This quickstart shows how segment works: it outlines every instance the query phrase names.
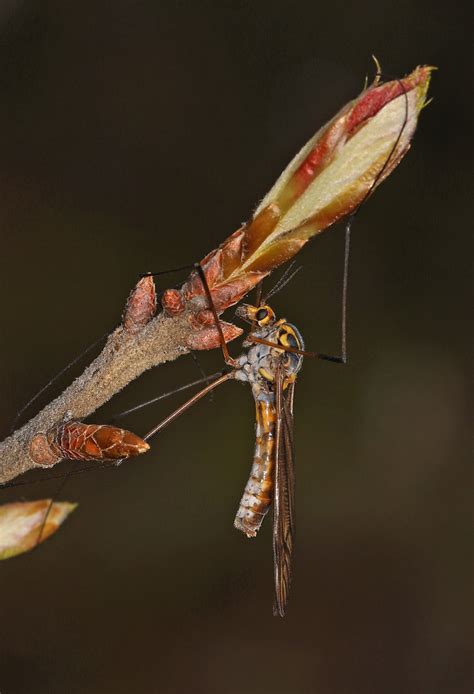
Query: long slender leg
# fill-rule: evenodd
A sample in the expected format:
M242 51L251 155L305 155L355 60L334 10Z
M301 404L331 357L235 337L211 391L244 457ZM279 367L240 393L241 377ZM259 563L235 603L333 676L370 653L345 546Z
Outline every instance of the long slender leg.
M196 263L194 266L198 273L203 285L211 312L212 312L217 330L218 330L221 347L226 364L227 364L233 367L237 366L237 361L231 357L227 347L217 311L211 293L205 274L200 264Z
M389 165L396 151L408 119L408 100L406 91L402 82L397 80L403 91L405 98L405 110L404 119L397 137L386 159L371 184L364 197L347 220L345 228L345 242L343 275L341 309L341 349L339 355L334 355L312 352L304 352L289 348L284 350L337 363L347 364L347 313L348 279L351 228L353 221L362 206L370 196ZM251 335L246 339L269 345L271 343L255 338ZM380 80L380 66L376 60L377 71L376 80ZM280 288L277 282L276 292Z
M31 485L48 481L67 478L80 474L107 469L115 469L115 463L111 461L110 462L96 463L83 467L77 468L72 467L68 472L51 475L43 476L37 479L31 480L14 481L0 486L0 491L4 489L15 487ZM219 371L168 392L162 394L153 399L125 411L116 415L111 419L114 421L119 418L137 410L194 386L201 385L213 379L217 379L223 376L223 372ZM210 385L212 391L215 386L214 380Z
M143 438L147 440L167 426L201 399L214 389L223 383L234 378L234 372L232 371L222 375L212 383L208 385L200 391L178 408L166 418L147 433ZM40 527L35 547L36 548L41 541L42 536L46 523L54 502L54 496L50 502L46 511ZM64 478L62 483L56 493L56 497L64 487L71 473L67 473ZM123 459L116 461L116 465L121 463Z
M179 267L161 271L152 271L140 274L139 277L141 278L149 276L158 276L180 272L187 270L193 269L195 265L191 264L186 265Z
M12 433L16 427L18 420L26 409L31 405L52 385L68 370L78 362L83 357L103 340L107 337L108 333L105 333L72 360L53 377L37 392L25 403L15 416L10 429L10 433ZM194 264L180 267L158 272L149 272L140 274L140 278L152 275L160 275L171 274L189 269L194 269Z
M317 358L337 363L347 364L347 307L348 285L348 277L350 250L350 245L351 229L354 215L351 215L347 221L345 227L345 241L344 252L343 275L342 289L341 306L341 348L340 355L335 356L326 354L318 354Z
M388 156L372 182L368 190L363 198L346 222L345 231L345 240L344 263L342 293L341 312L341 353L337 356L322 354L314 355L319 358L338 363L347 364L347 307L348 285L348 277L351 227L354 219L362 206L370 196L389 165L393 156L396 152L401 137L406 125L408 118L408 100L405 88L400 80L397 80L403 91L405 98L405 110L404 119L397 137ZM377 71L376 80L380 80L380 66L376 60Z
M70 362L60 371L27 402L19 411L16 415L11 428L11 433L15 428L20 417L27 408L62 375L105 338L108 333L94 342ZM40 543L47 521L55 500L64 488L71 474L76 474L81 471L70 470L62 476L51 476L44 479L62 478L62 482L52 497L50 502L45 512L39 531L35 547ZM168 274L186 269L185 267L168 270L158 273L145 273L146 275L153 274ZM208 381L207 376L199 382ZM16 486L15 483L11 485L5 485L5 487Z
M148 432L143 438L146 442L153 436L167 426L202 398L206 396L209 392L228 380L235 378L235 373L232 371L221 376L212 383L207 386L200 391L178 408L161 422Z
M213 377L214 376L207 376L196 353L191 350L190 355L198 370L205 382L210 383ZM212 390L209 396L209 402L213 402L214 394Z
M342 289L341 306L341 348L340 355L335 356L321 353L317 355L317 358L337 363L347 364L347 308L348 286L348 277L350 250L350 245L351 229L354 215L351 215L347 221L345 227L345 241L344 252L343 275Z
M115 415L111 418L112 422L140 409L150 405L175 394L183 391L191 387L207 383L223 375L222 371L207 375L206 375L201 378L165 393L158 396L147 401L143 402L138 405L121 412Z

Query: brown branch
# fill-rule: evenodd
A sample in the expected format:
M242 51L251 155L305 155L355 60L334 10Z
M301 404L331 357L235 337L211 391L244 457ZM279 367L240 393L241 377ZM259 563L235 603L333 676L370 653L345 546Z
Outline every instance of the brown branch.
M344 216L355 213L373 191L398 164L410 146L421 110L424 106L432 68L426 66L415 69L407 78L382 84L378 79L356 99L343 108L332 121L315 135L296 156L258 207L252 219L229 237L201 261L201 270L192 274L180 290L166 290L161 299L164 312L154 319L156 296L152 278L142 278L127 301L123 325L111 334L103 351L76 381L32 420L0 444L0 485L29 469L54 464L57 457L48 452L47 432L69 417L79 421L88 416L139 375L151 367L176 358L190 349L211 349L238 336L242 330L222 321L216 328L216 319L225 309L239 302L256 284L280 265L290 259L314 236Z
M147 370L164 362L173 360L189 351L186 342L192 329L187 312L173 318L161 313L138 332L133 333L121 326L111 333L102 352L67 389L26 424L0 443L0 484L3 484L28 470L39 467L31 457L29 451L31 440L36 434L45 432L68 416L81 421L90 415L128 384Z

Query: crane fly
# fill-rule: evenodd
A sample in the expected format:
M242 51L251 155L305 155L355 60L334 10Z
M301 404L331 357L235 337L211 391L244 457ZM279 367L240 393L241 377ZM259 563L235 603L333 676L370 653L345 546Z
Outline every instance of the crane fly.
M275 595L274 614L284 616L291 577L291 560L294 537L294 466L293 443L293 406L295 382L305 356L303 339L297 328L283 318L278 320L269 305L255 306L244 304L237 309L237 315L255 326L243 344L244 350L238 358L233 360L232 369L201 390L150 431L144 438L146 442L208 393L226 381L235 380L248 383L251 387L256 409L256 443L251 471L234 520L234 526L248 537L255 537L268 511L273 503L273 538Z
M306 351L302 336L298 329L284 318L278 319L266 301L294 276L290 266L264 301L260 301L261 285L258 291L257 305L241 304L235 314L253 326L243 344L244 350L238 358L231 358L224 337L221 333L221 345L225 361L231 368L185 402L143 437L146 442L171 423L199 400L226 381L235 380L249 384L255 401L256 417L256 440L252 466L234 521L234 527L249 537L255 537L269 509L273 506L274 605L273 614L284 617L291 580L291 565L294 541L294 476L293 413L295 384L305 356L313 357L345 364L345 326L350 224L346 226L346 242L342 304L342 355L338 356ZM195 275L200 278L218 329L219 320L202 266L195 264Z
M280 346L303 351L304 342L297 328L283 319L277 320L269 306L257 308L245 305L237 311L241 317L250 318L259 325L252 335L279 346L275 347L255 342L241 358L241 366L236 372L237 379L246 381L250 384L256 407L256 444L251 472L234 521L234 526L250 537L255 536L273 502L274 603L274 615L284 616L291 579L291 562L294 538L294 457L293 434L293 406L296 377L302 366L303 354L280 350Z

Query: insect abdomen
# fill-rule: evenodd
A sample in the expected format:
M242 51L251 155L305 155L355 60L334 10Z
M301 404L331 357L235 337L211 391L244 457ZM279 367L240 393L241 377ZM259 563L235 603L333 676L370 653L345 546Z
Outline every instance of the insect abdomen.
M259 529L264 518L273 500L275 449L275 431L276 415L274 399L270 398L266 400L256 400L256 443L254 457L251 472L234 521L234 526L243 532L249 537L254 537Z

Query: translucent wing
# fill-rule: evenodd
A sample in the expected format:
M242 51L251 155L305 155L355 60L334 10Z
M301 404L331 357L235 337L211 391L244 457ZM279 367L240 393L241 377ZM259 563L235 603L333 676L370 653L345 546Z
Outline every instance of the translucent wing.
M294 466L293 443L293 409L294 383L289 385L285 394L283 392L283 384L284 372L281 367L277 372L275 381L277 418L276 436L275 484L273 514L274 587L275 593L273 611L275 616L284 616L286 607L291 580L291 564L295 532L294 521Z

